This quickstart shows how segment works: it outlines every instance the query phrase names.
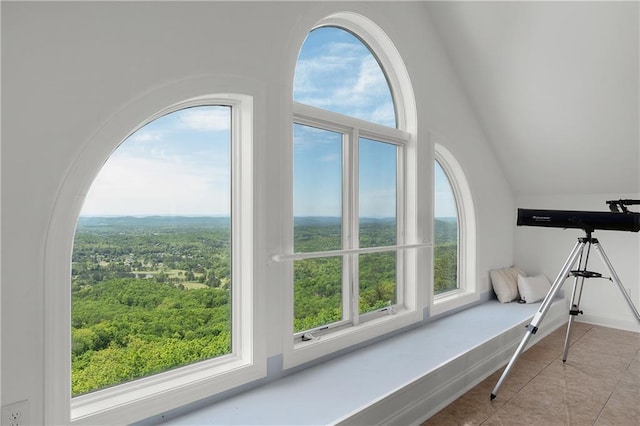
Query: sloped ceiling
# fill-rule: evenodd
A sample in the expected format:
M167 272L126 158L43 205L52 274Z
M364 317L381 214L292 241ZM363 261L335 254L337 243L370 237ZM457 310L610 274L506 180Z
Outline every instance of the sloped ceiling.
M639 2L429 2L426 6L479 120L499 159L516 195L542 195L616 193L640 193L640 107Z

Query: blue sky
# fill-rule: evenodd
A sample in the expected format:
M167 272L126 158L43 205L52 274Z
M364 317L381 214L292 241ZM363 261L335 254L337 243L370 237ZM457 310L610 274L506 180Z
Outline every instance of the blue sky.
M109 215L187 215L192 216L215 215L230 215L230 111L228 107L207 106L190 108L163 116L144 126L124 141L106 162L89 191L81 214L86 216ZM389 126L395 127L395 116L391 94L385 77L375 58L359 39L347 32L336 28L320 28L310 33L301 49L295 74L294 97L296 101ZM340 134L297 125L294 129L294 212L296 216L340 216L342 201L341 189L342 151ZM396 147L389 144L361 139L360 143L359 208L361 217L395 217ZM449 184L441 170L436 166L436 216L455 216Z
M203 106L182 110L160 117L140 129L125 140L111 155L94 181L86 198L81 214L86 216L109 215L230 215L230 108L219 106Z

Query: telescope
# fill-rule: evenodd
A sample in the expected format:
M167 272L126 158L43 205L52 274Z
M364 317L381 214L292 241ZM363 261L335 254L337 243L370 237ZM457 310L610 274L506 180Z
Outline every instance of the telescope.
M551 286L540 307L528 325L526 333L495 386L489 399L495 399L499 389L521 354L527 346L529 339L538 331L538 327L566 279L570 276L574 276L574 285L572 293L567 330L562 359L564 363L567 359L572 332L572 324L577 316L584 313L579 307L585 278L605 278L601 273L588 270L587 265L592 245L611 275L608 279L616 284L636 317L640 322L640 313L631 298L614 269L597 238L592 238L592 232L598 229L605 230L636 232L640 231L640 213L628 211L627 205L640 205L640 200L619 199L605 202L609 205L610 212L566 210L540 210L518 209L517 225L562 228L577 228L585 231L586 237L579 238L577 242L557 277ZM573 269L577 263L577 269Z
M631 205L640 204L640 200L620 200L606 201L610 208L609 212L591 211L562 210L524 209L518 208L517 226L530 226L560 228L575 228L582 229L588 233L598 230L625 231L634 232L640 231L640 213L628 211L627 205Z

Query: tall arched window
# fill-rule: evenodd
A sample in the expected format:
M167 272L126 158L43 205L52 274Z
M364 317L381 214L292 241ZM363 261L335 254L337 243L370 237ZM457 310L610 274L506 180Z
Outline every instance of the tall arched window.
M407 217L414 217L405 206L407 188L415 185L415 176L408 172L407 156L414 143L407 124L406 98L412 98L406 92L409 83L398 55L395 70L389 57L397 55L390 42L376 26L361 16L345 13L326 18L309 33L301 48L296 65L293 92L293 204L292 271L292 328L294 345L299 348L319 341L322 335L348 329L405 311L413 304L415 293L407 288L407 265L414 265L404 250L396 248L407 243Z
M433 240L434 244L433 255L433 291L431 311L434 315L479 300L476 265L476 232L474 203L469 185L461 166L453 155L441 142L438 135L431 134L434 141L433 208Z

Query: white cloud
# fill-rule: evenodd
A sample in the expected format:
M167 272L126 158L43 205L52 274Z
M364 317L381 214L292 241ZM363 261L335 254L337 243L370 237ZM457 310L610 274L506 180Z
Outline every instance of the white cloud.
M196 108L186 109L180 112L179 119L181 124L187 129L203 131L221 131L230 129L230 117L228 108L224 107L213 107L208 109Z
M296 69L294 94L297 101L303 103L391 126L395 124L395 114L390 114L381 115L376 112L380 109L393 110L392 100L386 79L376 59L367 52L363 52L361 47L355 48L352 44L334 43L329 46L329 54L314 57L310 59L299 60Z
M228 170L219 168L202 168L176 158L170 159L133 157L129 155L111 159L97 176L86 198L82 213L84 215L154 215L158 214L185 215L206 215L229 214L230 183Z
M395 126L396 120L395 111L392 104L383 104L374 109L371 113L371 121L378 123L385 123L390 126Z
M377 95L385 92L388 86L385 78L377 61L371 56L363 58L360 63L358 78L356 84L354 85L353 90L358 93L362 93L368 96Z
M161 132L157 131L146 130L143 128L132 135L126 140L139 143L159 141L161 140L163 136Z

